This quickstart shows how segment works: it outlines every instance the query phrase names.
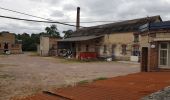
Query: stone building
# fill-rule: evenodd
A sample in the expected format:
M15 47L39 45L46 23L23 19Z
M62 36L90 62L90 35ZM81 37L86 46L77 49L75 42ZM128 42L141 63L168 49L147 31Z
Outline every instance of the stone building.
M142 52L141 70L144 71L157 71L166 70L170 70L170 21L165 21L167 22L163 22L153 23L147 24L140 27L140 32L142 44L141 42Z
M60 39L55 37L50 36L46 36L42 35L41 37L40 35L40 43L37 48L38 48L38 54L41 56L53 56L57 55L57 41Z
M15 35L15 34L7 32L0 32L0 54L7 52L5 51L10 51L8 52L15 54L22 53L22 43L21 42L23 41L16 40Z
M136 61L140 60L138 59L140 55L140 45L141 39L139 35L137 34L136 33L141 25L143 25L149 22L160 22L162 21L160 16L154 16L150 17L142 18L130 20L119 22L101 25L89 27L87 28L82 28L74 32L71 36L71 38L64 39L59 41L59 47L63 45L69 45L70 43L70 48L75 55L76 58L94 58L92 57L104 58L111 57L115 59L122 60L129 60Z

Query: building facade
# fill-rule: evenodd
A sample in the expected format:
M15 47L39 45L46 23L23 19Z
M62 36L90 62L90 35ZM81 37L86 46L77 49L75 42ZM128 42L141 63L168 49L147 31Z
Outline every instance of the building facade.
M129 60L136 61L140 60L138 59L140 55L140 45L141 39L139 35L139 34L136 33L141 25L143 25L149 22L160 22L162 21L160 17L161 16L152 16L154 17L141 18L139 19L129 20L121 22L114 23L96 26L85 28L80 29L72 34L71 38L69 38L59 41L60 42L71 42L75 44L76 59L77 58L81 58L81 54L82 55L86 56L86 58L96 57L103 58L109 58L107 57L113 58L119 60Z
M22 45L21 41L17 40L16 39L14 34L13 33L5 32L0 32L0 52L1 54L7 52L5 51L9 51L11 53L15 54L22 53Z
M166 21L168 22L164 22L154 23L148 24L141 28L142 33L141 31L140 33L142 42L141 46L142 48L142 53L141 70L144 71L165 71L170 70L170 21Z

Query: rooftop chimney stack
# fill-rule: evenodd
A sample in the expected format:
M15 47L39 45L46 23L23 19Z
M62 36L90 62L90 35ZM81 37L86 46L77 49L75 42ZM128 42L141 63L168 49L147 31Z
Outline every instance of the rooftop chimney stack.
M76 30L79 30L80 26L80 7L77 7L77 17L76 26Z

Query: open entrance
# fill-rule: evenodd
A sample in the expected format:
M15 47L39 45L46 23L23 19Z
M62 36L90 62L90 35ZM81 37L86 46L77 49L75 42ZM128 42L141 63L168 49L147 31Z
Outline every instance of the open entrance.
M147 72L148 70L148 47L142 47L142 52L141 65L141 71L143 72Z
M8 51L8 47L9 49L8 44L6 41L4 44L4 52Z
M68 57L76 57L76 46L75 42L58 42L58 54L59 56Z

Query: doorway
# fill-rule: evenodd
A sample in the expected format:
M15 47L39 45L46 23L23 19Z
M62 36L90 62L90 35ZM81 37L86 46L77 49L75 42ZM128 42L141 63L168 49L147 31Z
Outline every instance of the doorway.
M4 49L7 50L8 50L8 43L6 41L4 44Z
M147 72L148 70L148 47L142 47L142 52L141 65L141 71L143 72Z
M75 42L72 42L71 45L71 50L73 57L76 57L76 46Z
M4 44L4 52L8 51L8 50L9 46L8 48L9 45L6 41Z

